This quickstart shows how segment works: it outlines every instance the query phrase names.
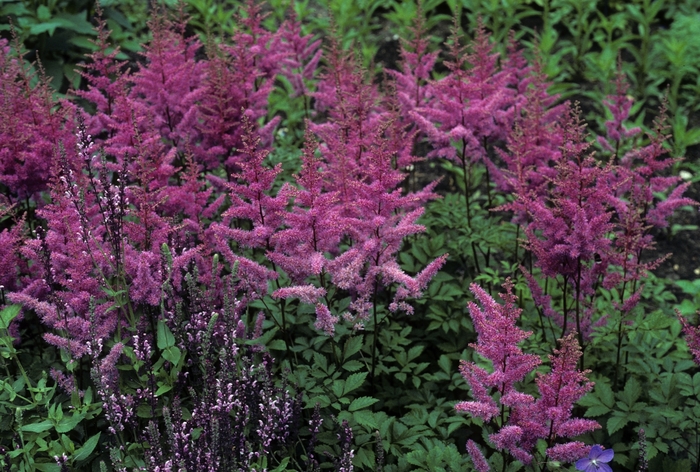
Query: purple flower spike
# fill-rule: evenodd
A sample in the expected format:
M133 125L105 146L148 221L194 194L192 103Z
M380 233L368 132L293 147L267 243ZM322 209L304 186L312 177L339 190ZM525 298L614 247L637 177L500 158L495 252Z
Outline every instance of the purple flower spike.
M594 445L591 450L588 457L578 460L575 465L577 470L585 472L598 472L596 471L612 472L611 467L606 464L614 458L614 451L611 449L607 449L603 450L600 445Z

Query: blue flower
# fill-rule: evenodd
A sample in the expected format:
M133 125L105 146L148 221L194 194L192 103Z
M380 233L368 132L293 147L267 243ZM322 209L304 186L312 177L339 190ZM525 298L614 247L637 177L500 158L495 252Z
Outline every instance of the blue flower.
M612 472L611 467L606 464L614 458L614 451L611 449L607 449L603 450L600 445L594 445L591 450L588 457L578 460L575 465L578 471L589 472L596 472L600 471L605 472Z

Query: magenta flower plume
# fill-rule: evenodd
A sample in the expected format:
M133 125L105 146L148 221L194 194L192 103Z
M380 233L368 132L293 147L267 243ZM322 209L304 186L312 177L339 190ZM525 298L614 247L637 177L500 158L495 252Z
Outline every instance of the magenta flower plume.
M576 463L576 470L584 472L596 472L600 471L605 472L612 472L612 468L606 464L614 458L614 451L611 449L607 449L603 450L600 445L594 445L591 449L588 458L579 459Z
M547 440L549 444L554 444L558 439L571 438L590 432L600 427L597 421L572 417L574 404L593 388L593 382L588 381L587 374L591 371L577 371L577 365L582 353L575 333L571 333L560 341L560 348L550 355L551 369L547 374L538 374L536 381L540 396L533 404L522 404L515 407L510 418L512 422L521 426L524 431L522 442L525 448L534 447L538 439L542 438ZM581 443L574 441L565 446L558 444L548 449L547 454L551 459L570 463L585 446Z
M321 283L325 283L325 274L329 261L323 253L338 254L340 242L346 231L347 221L340 216L341 210L338 206L338 193L325 191L325 181L329 178L322 160L314 155L317 145L308 129L306 135L306 142L302 155L302 168L296 176L297 188L290 193L294 198L292 208L284 214L284 228L276 232L271 239L274 250L267 253L268 259L288 273L293 282L301 284L310 276L319 276L324 279Z
M683 329L683 333L685 334L685 339L690 351L693 355L695 359L696 363L700 364L700 328L692 325L683 317L679 311L676 311L677 316L682 325Z
M500 429L488 438L497 449L507 451L518 460L527 465L533 460L533 451L539 439L546 439L552 446L546 451L549 458L564 462L571 462L587 451L586 446L581 442L555 443L558 439L575 437L600 427L596 421L571 417L573 406L593 385L586 377L587 371L581 372L576 369L581 352L574 332L561 341L561 348L550 357L551 371L546 374L539 374L537 381L540 395L538 399L515 389L515 383L521 381L542 362L538 356L524 353L517 345L531 334L518 329L516 322L522 311L515 305L516 297L512 293L512 284L509 279L504 285L506 293L501 295L505 305L499 304L477 285L472 284L471 289L483 308L470 301L469 308L478 336L478 344L472 345L481 356L491 361L494 369L491 373L472 362L461 361L460 372L470 386L474 400L458 403L454 408L488 422L502 414L506 408L510 412L507 417L501 416ZM492 397L494 388L500 395L499 402ZM476 465L479 460L470 452Z
M469 439L466 444L466 448L469 455L472 461L477 472L490 472L490 467L484 456L482 452L475 442Z
M548 182L556 175L555 166L562 156L560 147L563 143L563 139L560 121L566 109L564 104L554 105L559 96L547 94L547 89L551 84L542 70L543 66L540 57L523 81L527 86L523 93L523 101L519 102L513 130L509 133L506 141L507 151L496 147L497 154L505 164L505 168L489 168L498 186L502 191L519 195L532 194L542 196L546 194ZM517 200L504 207L516 212L516 221L526 220L527 204Z
M273 183L281 170L281 164L272 169L262 164L268 152L260 147L260 138L253 125L246 120L243 141L242 157L240 161L241 172L231 176L237 180L226 184L233 204L222 216L222 222L212 224L210 229L217 248L232 265L238 262L240 273L254 294L263 296L267 291L267 281L277 278L277 273L234 252L231 247L229 241L234 240L240 247L261 248L267 251L272 249L271 237L281 227L291 192L289 186L283 186L275 197L270 195ZM239 228L238 221L250 221L252 229Z
M524 354L518 344L531 335L531 332L526 332L517 327L516 322L522 311L516 304L517 297L512 293L513 285L508 279L503 286L506 292L500 296L505 301L504 305L498 304L489 294L476 284L469 286L472 292L483 307L483 309L473 302L469 302L469 309L478 337L477 344L471 346L483 357L491 361L493 365L493 372L489 374L483 369L472 363L463 362L461 369L469 385L490 388L495 386L504 398L510 393L514 392L514 384L522 379L542 362L538 356L531 354ZM458 404L457 409L461 409L462 404Z
M397 98L403 116L410 118L409 112L423 106L427 105L430 97L430 89L429 82L433 68L438 57L440 51L428 52L429 40L430 36L426 30L422 8L419 2L413 26L410 30L414 39L410 41L403 41L401 48L401 54L400 71L387 70L388 74L394 78Z
M288 57L289 49L283 46L279 33L272 33L263 29L261 24L264 17L261 13L261 8L252 1L247 1L244 7L245 18L237 17L239 28L233 36L231 44L210 45L207 50L208 58L205 67L204 89L200 104L201 121L199 127L203 137L201 145L206 154L207 168L216 167L217 163L223 161L229 170L236 170L240 155L233 151L242 147L242 138L245 133L244 117L253 124L267 115L268 98L273 88L275 76ZM270 145L272 138L272 132L281 118L275 117L258 130L263 145Z
M287 51L286 57L282 62L281 73L290 80L294 91L294 96L307 95L311 94L306 83L314 78L322 54L321 39L313 40L312 34L302 36L301 22L297 19L296 15L292 10L290 19L285 21L280 28L281 48Z
M453 60L444 62L451 72L445 78L430 84L428 104L410 112L412 118L434 148L427 156L444 157L464 164L465 160L488 160L486 144L495 140L505 139L513 124L515 90L508 86L511 81L511 73L497 70L498 54L492 52L493 48L482 22L478 24L471 54L466 54L466 48L461 45L459 29L455 19L451 37L450 54ZM452 143L458 143L457 150Z
M129 96L148 112L150 126L173 148L181 155L188 150L194 153L199 163L208 164L201 147L194 145L202 139L197 129L200 120L198 103L203 96L204 62L195 60L195 56L202 47L196 36L186 37L187 18L183 14L175 21L171 21L163 11L156 13L149 22L149 29L152 33L152 39L144 48L144 66L132 76L134 84Z
M620 153L620 147L624 139L629 138L641 133L640 127L628 128L622 123L629 118L630 111L633 103L633 98L626 94L629 87L624 73L621 69L621 63L619 63L615 81L616 89L615 94L607 97L603 102L606 106L612 115L612 119L605 122L607 137L599 136L597 139L598 143L607 151L614 153L614 158L617 159Z
M48 79L42 75L37 76L31 73L18 51L11 53L7 40L0 38L0 185L6 187L6 196L12 199L11 203L33 197L37 204L41 206L41 199L37 197L38 192L47 190L53 165L58 152L59 142L70 151L75 142L73 120L74 107L66 102L57 103L52 97L52 93ZM30 85L36 80L36 85Z

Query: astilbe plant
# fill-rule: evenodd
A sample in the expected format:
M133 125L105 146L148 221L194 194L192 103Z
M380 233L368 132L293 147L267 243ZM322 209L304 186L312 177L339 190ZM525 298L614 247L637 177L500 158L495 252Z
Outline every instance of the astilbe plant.
M526 88L520 91L524 98L523 102L517 106L513 129L507 136L505 149L497 147L496 151L504 166L494 170L492 174L499 190L506 193L514 193L518 195L533 195L541 196L546 193L549 180L554 177L554 166L561 158L562 133L560 121L565 111L566 103L555 105L559 96L547 94L547 88L551 85L542 70L542 59L538 58L526 77L519 83ZM521 203L516 200L511 208L515 213L515 222L522 223L527 221L527 205L515 206Z
M649 228L666 226L669 215L680 206L697 204L692 200L682 196L688 184L679 184L679 178L660 176L661 172L674 162L664 157L664 110L655 122L653 133L649 135L650 144L642 146L638 140L629 141L641 131L637 129L627 130L622 124L628 117L630 102L626 94L626 85L620 72L617 81L617 92L607 100L613 118L606 123L607 137L598 139L605 151L612 153L606 165L595 159L576 111L570 108L565 119L560 121L563 140L559 152L538 165L527 164L527 154L518 150L517 143L509 142L517 171L509 180L516 189L516 201L504 207L515 211L521 221L526 221L527 247L532 252L534 264L546 278L556 281L561 291L561 307L557 310L552 307L550 294L546 294L530 274L526 274L535 303L544 314L554 319L564 332L574 326L579 335L579 343L584 347L595 326L605 325L608 316L595 316L595 300L601 290L617 290L619 296L613 303L617 311L618 343L617 367L622 346L624 319L639 302L642 288L639 281L664 258L642 263L642 252L654 247ZM523 171L536 168L541 183L534 188ZM655 196L656 192L668 193L667 199L659 201ZM522 141L525 137L516 129L515 137Z
M523 61L519 59L519 51L512 49L502 68L498 66L498 54L493 52L493 45L480 19L476 28L474 40L471 45L472 53L467 54L467 47L461 45L459 28L455 17L450 40L449 51L452 60L444 62L450 73L442 79L429 83L427 94L429 98L426 104L409 113L433 148L427 157L438 156L451 160L461 167L467 225L471 225L471 211L470 195L473 191L471 182L472 166L479 162L485 163L487 171L496 168L490 151L493 144L506 139L512 126L518 101L521 77L526 72ZM488 195L491 202L490 183L488 182Z
M579 120L577 110L570 110L563 126L564 139L561 158L556 164L556 173L551 182L551 188L546 196L529 193L518 195L518 208L527 207L531 222L526 226L527 247L533 254L534 264L541 269L543 276L553 278L562 276L563 305L561 309L562 318L557 320L562 328L562 334L573 328L579 333L579 342L583 345L583 336L591 330L590 308L599 277L605 274L610 263L611 241L607 234L613 230L610 189L603 177L611 170L600 165L587 150L591 146L585 141L584 126ZM572 303L567 296L567 289L572 289ZM600 260L596 264L596 253Z
M294 33L287 33L283 42L281 29L274 34L263 29L261 23L264 18L260 8L252 1L248 1L244 10L245 17L239 17L239 27L232 39L232 44L209 44L207 48L208 59L205 66L204 89L200 104L201 120L198 126L203 136L201 145L207 154L206 167L211 168L217 162L223 161L229 171L236 171L236 157L241 155L235 151L242 147L242 137L244 133L244 117L253 123L266 116L268 97L273 87L275 75L280 71L280 66L288 60L291 53L287 45ZM272 132L280 120L277 116L260 129L261 140L268 146L272 138Z
M686 343L696 362L696 363L700 364L700 328L696 327L689 323L687 319L681 315L679 311L676 312L678 318L682 325L685 336Z
M292 17L283 23L280 29L281 48L287 50L287 54L281 65L281 72L290 82L294 91L294 97L301 95L304 99L304 112L306 119L310 119L310 105L311 91L308 84L314 79L323 53L320 39L314 40L312 35L302 35L301 23L293 12Z
M497 427L498 431L488 436L490 443L499 450L504 450L527 466L535 459L534 452L538 440L543 439L547 444L546 456L551 460L572 462L587 452L588 448L582 442L559 442L592 431L600 426L593 420L572 418L573 405L594 386L586 377L587 372L577 371L577 365L581 352L574 333L560 340L561 348L550 357L551 369L547 374L539 373L536 381L539 391L539 399L517 390L516 386L540 365L541 359L537 355L523 353L518 344L532 334L521 330L516 324L522 310L517 307L512 283L508 280L504 285L503 305L499 304L478 285L472 284L471 289L482 307L473 302L468 305L478 336L477 343L472 345L479 355L490 362L493 370L490 372L473 362L461 361L460 372L471 388L474 400L457 403L455 410L469 414ZM490 470L483 454L474 441L470 440L466 446L476 468L480 471Z
M242 233L236 229L221 227L217 231L239 240L238 235L260 236L262 240L248 245L266 248L269 260L289 273L293 286L277 288L273 295L280 299L299 298L305 303L316 303L317 327L330 335L333 331L340 314L360 328L369 316L380 287L399 283L391 310L410 308L403 299L418 296L444 259L435 262L420 275L413 278L404 273L394 261L403 237L424 230L414 222L422 212L419 204L433 197L432 185L420 192L402 195L398 184L406 177L392 163L401 159L410 162L403 134L390 131L396 117L381 107L376 88L366 82L363 72L356 69L351 60L341 57L337 44L330 49L331 66L314 95L321 111L328 109L329 121L321 125L309 124L309 129L321 138L320 159L314 155L316 147L308 133L301 172L296 176L299 189L283 186L276 197L268 196L272 182L269 178L260 189L231 187L236 193L247 196L255 211L239 215L252 222L254 229ZM349 313L331 314L327 300L323 300L330 284L350 292L352 299ZM292 209L287 212L284 208L289 197L295 197ZM318 286L308 284L308 277L313 277Z
M57 103L53 100L49 83L40 67L38 74L33 74L21 55L18 40L13 54L7 40L0 38L0 189L10 203L25 202L34 206L40 205L39 192L47 190L53 163L60 143L69 148L75 143L71 125L74 109L65 101ZM30 212L29 207L24 210Z

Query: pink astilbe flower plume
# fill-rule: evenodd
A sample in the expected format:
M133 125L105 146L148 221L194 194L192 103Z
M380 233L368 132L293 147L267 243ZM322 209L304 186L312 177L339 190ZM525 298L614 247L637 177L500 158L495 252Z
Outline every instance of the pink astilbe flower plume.
M144 65L132 76L133 86L130 91L130 97L142 107L148 110L151 125L165 142L178 152L180 158L187 152L193 153L197 161L203 164L208 164L204 151L200 146L195 146L202 138L197 130L200 119L198 103L204 95L204 62L195 60L195 56L202 47L196 36L186 37L187 18L180 9L180 17L173 21L161 10L152 15L149 26L152 36L143 53Z
M614 95L606 97L603 102L612 115L612 119L606 121L605 126L607 133L607 137L599 136L597 138L598 143L607 151L614 153L614 159L619 160L620 147L625 139L633 137L642 132L639 127L628 128L622 123L628 119L633 103L633 98L626 93L629 87L624 73L621 68L621 60L618 60L618 70L615 83L616 89Z
M551 370L546 374L539 373L536 381L540 396L533 404L517 406L510 416L513 422L523 425L526 432L523 438L523 446L526 448L535 447L537 439L544 438L551 447L547 450L547 456L554 460L568 462L580 457L587 446L580 442L567 443L568 445L555 444L558 439L573 438L592 431L601 427L596 421L571 417L574 404L593 388L594 384L588 380L587 375L591 371L578 371L577 365L581 356L581 351L575 333L571 333L559 341L561 347L550 356Z
M471 388L474 400L457 403L455 409L481 419L486 423L495 422L499 430L488 437L490 441L498 450L505 450L527 466L534 458L534 451L538 439L546 439L550 447L547 454L552 459L569 462L581 457L581 453L587 452L586 446L580 443L555 444L559 438L571 438L600 427L596 421L571 418L573 404L594 386L586 377L587 372L579 372L576 368L581 352L574 333L561 340L561 348L550 357L551 371L546 374L538 374L537 383L540 395L536 400L532 395L517 391L514 387L541 364L539 356L524 353L517 345L531 334L518 328L516 322L522 310L517 307L512 283L508 279L504 285L505 293L500 295L505 304L500 305L478 285L472 284L471 289L482 307L473 302L469 302L469 309L478 337L477 343L471 346L484 358L490 361L492 368L491 373L473 362L461 361L460 372ZM487 470L483 456L473 442L469 451L478 469Z
M545 276L551 278L562 277L561 285L563 291L570 290L573 302L564 297L562 328L564 332L574 327L579 334L579 342L589 335L591 323L586 308L591 305L597 283L607 272L610 265L614 263L614 249L609 235L615 228L611 203L614 198L614 188L610 187L607 177L611 171L610 166L601 166L588 151L590 144L585 141L585 127L578 116L578 109L569 110L562 126L563 133L562 156L554 168L555 174L549 182L550 187L543 196L532 192L517 195L518 203L514 209L527 209L527 217L530 221L525 231L528 238L526 246L535 257L535 264ZM570 317L574 321L569 324Z
M238 262L241 276L256 294L264 294L267 290L267 280L277 278L277 273L239 255L232 251L228 241L233 240L241 246L268 251L272 249L272 236L283 224L287 204L291 195L291 188L287 185L283 186L275 197L270 194L274 180L281 170L281 163L272 169L265 166L263 162L268 152L260 148L260 139L252 123L246 122L246 132L243 136L243 147L240 160L241 172L233 175L236 180L226 184L233 204L222 215L222 222L211 224L210 231L216 240L216 246L231 264ZM240 224L246 221L253 225L251 229L243 229Z
M501 398L506 397L514 392L515 384L523 380L525 376L542 363L538 356L524 353L517 345L532 333L520 330L515 324L522 310L517 307L512 283L508 280L504 285L505 293L500 296L506 304L500 305L478 285L472 284L470 289L482 306L482 309L474 302L469 302L469 309L478 337L477 343L472 345L476 352L492 363L493 371L489 372L475 363L462 361L460 367L460 372L472 389L475 401L459 402L455 408L481 418L485 421L489 421L501 411L491 395L491 390L495 389L501 394ZM525 396L518 401L535 401Z
M252 124L267 115L267 101L274 84L275 75L288 58L290 51L283 43L279 33L272 33L263 29L261 24L264 17L259 6L249 0L244 8L246 17L237 17L239 28L233 36L231 45L209 43L207 50L208 60L205 66L205 81L200 103L201 121L199 128L203 136L201 145L206 155L206 168L217 168L217 163L223 161L229 170L236 170L239 155L234 151L242 147L242 137L245 132L244 117ZM273 130L281 118L275 117L258 131L264 146L271 143Z
M466 448L471 459L477 472L489 472L491 469L482 452L473 440L468 440L466 444Z
M696 363L700 364L700 328L690 324L684 316L677 310L676 313L678 318L682 325L687 345L694 358Z
M287 50L287 56L282 62L281 73L290 80L296 96L303 95L307 96L311 93L306 83L315 78L315 74L322 55L321 39L313 40L312 34L302 36L301 23L292 10L292 17L283 23L280 29L281 47Z
M439 55L439 51L428 52L430 34L426 31L422 6L419 2L413 25L410 29L412 36L412 41L402 40L401 53L400 71L390 70L385 71L394 79L396 92L402 115L406 118L411 119L409 112L428 104L431 89L428 85L436 61Z
M296 176L297 188L290 193L294 198L293 206L284 216L285 228L278 231L271 238L275 250L268 252L268 258L289 274L294 283L302 283L309 276L321 276L321 283L325 285L326 281L322 275L328 262L324 253L338 254L339 244L346 231L347 221L340 216L337 191L325 191L324 183L328 177L324 162L314 155L317 145L308 129L306 135L306 142L302 155L302 168Z
M540 196L546 194L548 182L555 176L554 166L561 158L562 133L560 121L566 109L564 105L554 105L559 96L547 94L547 89L551 84L546 81L547 77L542 70L542 59L538 57L528 76L521 81L527 86L522 95L524 101L518 105L514 127L506 139L507 151L496 147L496 152L505 164L505 168L490 170L497 185L502 191L519 195L533 194ZM526 205L517 200L506 207L516 212L516 222L526 220Z
M484 144L499 139L505 139L513 123L515 90L508 87L512 77L509 71L497 71L498 54L493 53L493 46L489 40L489 36L480 20L477 26L471 54L466 54L466 48L460 44L460 32L455 18L449 47L452 60L444 62L450 71L446 77L430 85L428 104L410 112L417 125L426 136L434 149L427 155L445 157L459 163L472 162L489 159Z
M70 152L75 142L73 122L74 107L65 101L57 102L53 99L49 81L40 67L38 75L34 75L28 70L24 60L17 52L11 53L7 40L0 38L0 185L12 203L32 198L37 205L42 205L37 193L48 189L53 164L58 153L59 142ZM15 50L20 51L19 39L15 39Z

